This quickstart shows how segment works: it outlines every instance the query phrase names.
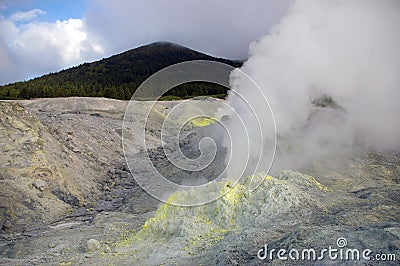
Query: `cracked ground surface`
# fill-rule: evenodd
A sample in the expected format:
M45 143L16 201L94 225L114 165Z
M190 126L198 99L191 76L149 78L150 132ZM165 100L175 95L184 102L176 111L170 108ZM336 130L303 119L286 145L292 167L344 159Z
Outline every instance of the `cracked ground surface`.
M162 204L148 195L138 186L126 165L121 144L122 122L127 102L114 100L90 98L69 98L65 99L42 99L16 102L0 102L1 167L0 178L0 225L1 229L0 264L9 265L177 265L198 264L237 265L264 265L268 263L279 265L321 265L333 263L329 261L301 261L259 260L256 252L266 244L274 248L322 248L335 245L338 238L345 237L351 248L370 249L376 252L399 255L400 241L400 155L359 149L343 154L332 154L291 171L273 171L254 195L248 195L238 187L217 202L201 207L182 208ZM150 145L149 154L156 168L178 183L190 175L169 165L158 143ZM192 127L188 129L181 142L183 153L190 157L198 153L195 143L207 132L207 127L201 128ZM224 153L223 149L212 167L200 175L209 181L222 169ZM163 102L157 106L159 114L165 115L177 102ZM85 250L88 239L99 239L100 248L92 252ZM156 119L150 126L150 140L159 133ZM145 155L143 151L133 147L138 164ZM213 191L220 192L225 189L226 183L222 182ZM360 261L361 265L372 264L376 262ZM146 176L151 171L135 173ZM220 105L215 100L215 109ZM343 260L342 264L353 264ZM388 266L396 262L385 262Z

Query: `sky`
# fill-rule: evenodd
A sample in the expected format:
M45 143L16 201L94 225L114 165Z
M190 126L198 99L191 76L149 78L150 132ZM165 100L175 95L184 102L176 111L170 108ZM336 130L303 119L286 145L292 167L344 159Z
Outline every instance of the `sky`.
M247 59L250 44L269 32L284 16L292 0L255 0L251 1L233 0L168 0L150 0L146 1L134 0L0 0L0 85L29 79L86 62L94 61L143 45L156 41L171 41L211 55L233 59Z

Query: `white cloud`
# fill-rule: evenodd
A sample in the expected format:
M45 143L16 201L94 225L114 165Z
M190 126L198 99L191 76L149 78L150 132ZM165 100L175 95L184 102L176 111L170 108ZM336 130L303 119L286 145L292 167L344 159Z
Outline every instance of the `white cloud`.
M26 12L19 11L11 15L10 18L11 20L16 22L25 21L30 21L38 17L38 16L46 14L46 12L45 12L40 9L32 9L34 10L24 11Z
M92 44L87 34L83 28L83 24L81 19L70 19L63 21L57 21L54 23L34 23L26 25L20 28L19 34L13 39L13 45L16 49L24 52L28 54L35 54L42 58L55 53L61 64L69 65L80 62L85 54L92 52L97 53L102 52L102 48L99 49L97 44Z
M85 29L84 21L80 19L70 19L63 21L57 21L53 23L41 22L31 22L20 24L16 24L13 20L0 17L0 58L1 62L0 71L0 84L28 78L75 65L85 61L89 61L94 60L101 56L104 52L101 44L97 43Z

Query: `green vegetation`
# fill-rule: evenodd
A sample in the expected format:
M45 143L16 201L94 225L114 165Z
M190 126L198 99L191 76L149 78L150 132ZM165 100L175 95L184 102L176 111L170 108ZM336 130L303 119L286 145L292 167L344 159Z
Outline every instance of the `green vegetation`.
M0 99L23 99L79 96L84 97L103 97L126 100L130 99L133 94L141 83L151 75L160 70L168 66L185 61L196 60L210 60L225 63L238 68L242 63L225 59L217 58L171 43L162 42L158 42L144 46L98 61L91 63L85 63L57 73L53 73L27 81L0 86ZM222 97L226 96L227 88L215 84L200 82L183 84L172 89L166 93L162 100L188 98L205 95L209 96Z

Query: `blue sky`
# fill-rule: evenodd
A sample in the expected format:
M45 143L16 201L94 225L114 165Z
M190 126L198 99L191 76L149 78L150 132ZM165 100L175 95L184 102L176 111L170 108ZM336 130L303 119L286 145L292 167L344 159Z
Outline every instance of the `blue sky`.
M269 29L282 18L293 0L255 0L249 1L235 0L81 0L0 0L0 85L23 80L68 68L86 62L91 62L156 41L170 41L210 55L234 59L247 59L250 44L268 33Z
M17 12L24 12L35 9L39 9L47 13L46 14L40 15L37 19L41 21L49 22L53 22L57 20L66 20L70 18L81 18L84 14L86 7L86 0L27 0L25 1L10 1L6 2L6 8L0 11L4 16L8 17Z

